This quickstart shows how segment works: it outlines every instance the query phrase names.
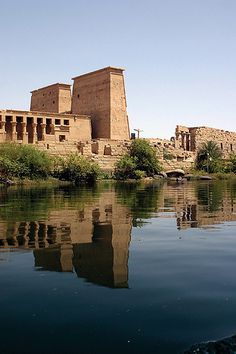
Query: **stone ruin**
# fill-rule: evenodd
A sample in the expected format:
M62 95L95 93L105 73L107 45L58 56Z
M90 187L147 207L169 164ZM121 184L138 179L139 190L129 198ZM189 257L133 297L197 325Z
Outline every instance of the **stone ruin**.
M127 152L131 143L127 107L123 69L111 67L107 67L96 71L78 76L73 78L73 88L68 84L57 83L32 91L30 111L8 110L0 110L0 142L15 142L23 144L34 144L39 148L47 151L51 154L65 156L72 152L85 156L97 162L104 170L111 170L119 158ZM170 140L157 138L147 139L156 151L157 156L162 163L165 169L178 168L190 169L194 163L197 151L203 142L211 140L217 142L223 154L223 158L228 159L236 150L236 133L207 127L189 127L177 125L174 136Z

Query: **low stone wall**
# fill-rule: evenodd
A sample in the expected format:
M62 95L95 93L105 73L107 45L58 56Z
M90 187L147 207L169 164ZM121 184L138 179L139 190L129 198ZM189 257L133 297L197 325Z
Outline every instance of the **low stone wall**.
M190 128L190 132L192 139L195 143L194 146L196 151L200 148L202 144L208 141L214 141L217 143L223 154L223 158L229 158L230 154L235 153L236 153L236 133L228 131L217 129L205 127L199 127L195 128Z
M112 171L114 168L118 160L124 155L128 153L132 140L126 140L122 141L116 140L98 139L100 140L94 140L76 143L74 142L66 142L56 143L52 141L50 144L44 142L40 142L36 145L42 150L45 150L52 155L62 156L66 156L71 153L75 153L84 156L93 161L97 162L102 169L108 171ZM194 152L184 151L183 149L174 147L172 142L167 140L160 141L159 139L146 139L154 149L156 152L157 157L162 165L164 170L179 168L183 169L187 171L193 166L196 154Z

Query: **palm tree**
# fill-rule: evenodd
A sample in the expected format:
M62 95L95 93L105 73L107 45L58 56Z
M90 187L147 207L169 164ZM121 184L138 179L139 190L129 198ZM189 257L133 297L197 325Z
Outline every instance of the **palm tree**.
M216 172L217 172L218 166L219 166L219 162L222 156L222 152L217 143L213 141L208 141L204 143L203 143L197 153L196 164L197 169L204 170L211 173Z

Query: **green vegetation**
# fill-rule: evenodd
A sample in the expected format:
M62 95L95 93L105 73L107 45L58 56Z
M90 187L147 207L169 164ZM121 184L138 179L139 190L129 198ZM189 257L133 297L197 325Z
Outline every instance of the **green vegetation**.
M224 165L221 159L222 155L222 152L215 141L209 141L204 143L203 143L197 154L196 163L196 167L198 170L202 170L208 173L212 173L223 172L224 168Z
M100 171L98 164L93 163L81 156L74 154L69 155L66 159L51 156L46 152L41 151L35 147L30 145L23 145L12 143L3 144L0 144L0 177L11 179L25 180L46 179L49 177L55 177L60 180L72 182L76 184L82 183L92 183L98 178Z
M10 144L0 144L0 175L4 177L11 178L16 177L22 179L27 178L32 179L43 178L47 178L50 174L53 166L53 162L51 157L47 154L43 152L32 146L9 143Z
M155 175L161 171L161 166L156 156L155 150L152 148L148 142L142 139L137 139L132 141L130 149L129 155L125 155L120 159L116 165L114 175L115 179L123 180L131 178L132 179L140 179L143 177L147 176L147 177Z
M175 158L173 154L171 154L165 147L163 150L163 159L166 160L173 160Z
M132 216L132 225L135 227L141 227L145 224L146 220L152 217L154 213L156 213L158 209L158 203L160 195L161 189L161 185L159 182L158 184L154 183L148 184L140 182L141 183L122 183L116 182L115 189L118 200L124 205L129 208L130 212Z
M76 155L77 154L72 154L65 158L66 159L61 159L61 164L57 164L57 168L54 172L54 176L62 180L73 182L77 185L81 183L94 183L97 179L100 173L100 169L98 165L86 159L85 157Z
M232 153L228 160L222 159L222 152L216 142L212 141L207 141L209 142L203 143L197 154L196 162L195 163L195 167L198 173L203 173L208 172L206 173L214 174L215 179L220 179L231 178L235 177L236 171L236 155Z
M228 172L232 172L232 173L236 174L236 156L235 154L231 154L230 159L228 163Z

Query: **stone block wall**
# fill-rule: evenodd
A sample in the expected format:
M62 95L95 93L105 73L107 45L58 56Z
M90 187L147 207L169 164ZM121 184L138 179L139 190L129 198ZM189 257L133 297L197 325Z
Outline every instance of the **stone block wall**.
M92 137L95 139L103 138L108 139L129 139L130 135L129 126L126 108L126 102L124 81L123 72L125 70L118 68L109 67L73 78L74 82L73 86L72 101L72 114L88 114L91 116L92 126Z
M186 151L190 151L197 152L201 148L202 144L208 141L213 141L217 143L223 154L223 158L225 159L229 158L230 154L236 154L236 133L219 129L212 128L203 126L204 127L188 127L177 125L175 133L175 147L179 147Z
M223 154L223 158L229 158L230 154L235 154L236 152L236 133L228 131L217 129L206 127L198 127L194 128L190 128L190 132L192 139L194 142L194 149L197 150L201 147L202 144L208 141L214 141L217 143Z
M131 140L119 140L100 139L96 140L92 140L77 142L70 142L66 141L59 143L52 142L48 144L41 142L36 145L43 150L47 150L51 155L66 156L71 153L76 153L79 155L84 156L94 162L98 163L101 168L106 171L111 171L114 169L115 165L121 157L129 152ZM160 139L150 139L150 145L154 148L157 157L163 167L163 170L168 170L178 168L184 169L185 171L189 171L193 166L196 154L195 152L184 151L183 149L178 149L173 146L171 141L165 140L162 146Z
M71 109L71 96L70 85L57 83L32 91L30 110L33 111L47 112L62 113L70 113Z

